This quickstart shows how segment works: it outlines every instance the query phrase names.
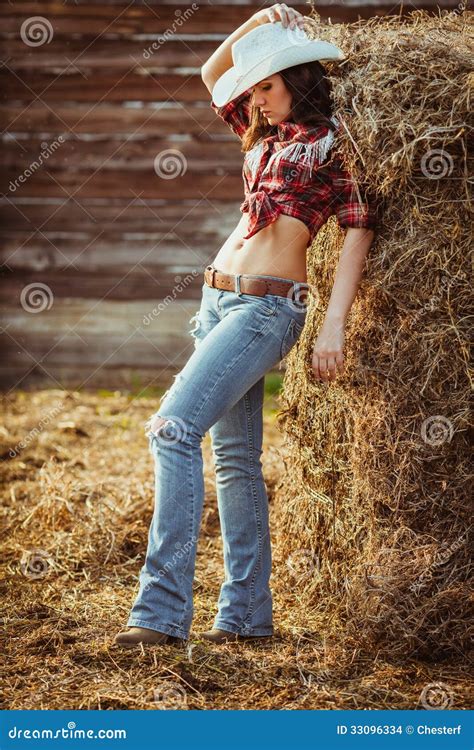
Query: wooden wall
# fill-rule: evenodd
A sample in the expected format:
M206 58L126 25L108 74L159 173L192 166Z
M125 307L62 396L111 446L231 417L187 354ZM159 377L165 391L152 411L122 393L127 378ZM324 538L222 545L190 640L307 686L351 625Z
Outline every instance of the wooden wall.
M2 350L0 386L5 392L17 387L119 387L166 384L192 352L189 320L198 307L203 270L237 223L243 192L239 142L209 107L210 96L200 77L200 67L224 38L258 8L273 3L217 2L193 3L163 2L24 2L0 3L3 66L1 70L3 154L1 213L2 225ZM327 0L317 3L318 13L337 22L400 11L398 4ZM174 300L158 313L152 311L170 293ZM405 5L405 9L437 7L435 2ZM166 149L177 150L177 158L166 159ZM292 6L309 15L309 4ZM151 48L167 29L167 39Z

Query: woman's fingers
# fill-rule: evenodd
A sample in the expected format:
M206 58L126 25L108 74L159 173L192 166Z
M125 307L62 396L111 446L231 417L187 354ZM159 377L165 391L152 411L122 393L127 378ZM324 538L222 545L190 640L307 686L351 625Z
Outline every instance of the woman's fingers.
M299 12L283 3L278 3L265 10L267 14L270 22L281 21L283 27L288 27L295 28L298 26L304 29L304 16Z
M337 380L338 371L342 375L343 369L343 359L342 355L332 356L321 356L313 353L313 359L312 366L313 372L316 378L325 382Z
M270 22L272 22L272 23L278 20L277 15L273 7L270 7L266 12L269 18Z
M281 3L277 3L275 7L276 7L279 13L282 24L285 28L289 23L288 8L285 4Z
M295 10L290 8L289 10L290 20L290 27L295 28L300 27L298 28L304 29L304 18L305 18L302 14Z

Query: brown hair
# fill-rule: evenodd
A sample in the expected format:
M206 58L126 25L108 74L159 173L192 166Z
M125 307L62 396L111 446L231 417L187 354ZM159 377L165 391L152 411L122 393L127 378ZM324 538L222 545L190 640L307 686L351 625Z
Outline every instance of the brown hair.
M314 127L324 125L334 129L334 125L329 119L332 114L332 104L331 100L332 88L323 65L316 60L286 68L279 72L287 88L292 95L292 108L288 116L294 122ZM278 126L269 124L258 108L251 105L250 125L242 137L242 151L246 151L253 147L260 138L269 135Z

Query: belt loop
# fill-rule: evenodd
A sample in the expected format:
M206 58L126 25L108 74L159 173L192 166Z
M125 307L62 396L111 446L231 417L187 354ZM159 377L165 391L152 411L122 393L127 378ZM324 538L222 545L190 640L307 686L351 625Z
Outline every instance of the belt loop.
M236 274L235 277L235 285L234 290L237 295L240 296L242 293L240 289L240 283L241 275L243 274Z

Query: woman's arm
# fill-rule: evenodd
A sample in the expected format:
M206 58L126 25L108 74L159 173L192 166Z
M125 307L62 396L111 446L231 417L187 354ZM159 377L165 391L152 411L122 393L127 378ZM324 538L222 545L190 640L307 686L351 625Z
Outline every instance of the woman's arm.
M215 83L226 70L233 66L233 62L231 50L232 44L251 30L261 24L270 22L281 21L284 27L296 22L302 29L304 16L297 11L282 3L278 3L268 8L263 9L255 13L224 40L221 44L203 65L201 69L201 78L211 94Z
M215 83L229 68L233 66L233 61L231 51L232 44L251 30L259 25L259 24L253 15L231 34L227 37L203 65L201 69L201 78L211 94Z
M312 362L312 369L316 378L326 381L336 379L337 367L342 372L344 361L343 353L344 337L344 330L347 317L358 290L364 269L367 254L375 234L373 229L349 227L346 233L325 318L313 349Z

